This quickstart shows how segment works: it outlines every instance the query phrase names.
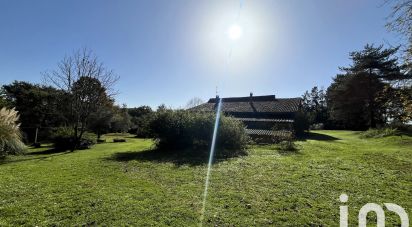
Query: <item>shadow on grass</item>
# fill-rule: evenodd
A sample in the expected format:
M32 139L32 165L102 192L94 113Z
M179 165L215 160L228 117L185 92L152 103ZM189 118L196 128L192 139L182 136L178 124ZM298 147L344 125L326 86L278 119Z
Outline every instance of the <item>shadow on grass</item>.
M306 134L302 136L297 139L299 141L313 140L324 141L331 141L340 140L340 139L335 137L319 133L313 132L307 132L309 133L304 133Z
M209 155L209 151L195 151L197 152L189 151L176 151L164 150L152 149L150 150L138 151L122 152L116 153L105 159L112 161L126 162L134 160L154 162L163 163L172 163L178 166L184 165L186 164L192 166L208 164ZM245 155L246 155L246 152L239 152L238 154L229 156L219 156L214 158L214 163ZM216 152L219 153L219 151Z
M0 165L2 165L11 163L15 163L27 161L38 160L44 160L48 158L63 155L71 152L69 151L57 151L54 149L50 149L48 150L43 151L28 153L29 154L18 155L19 159L11 159L7 157L2 159L1 157L0 160ZM45 155L40 157L35 157L38 155Z
M52 148L42 151L38 151L29 153L26 155L45 155L52 154L65 153L69 151L65 150L60 150Z

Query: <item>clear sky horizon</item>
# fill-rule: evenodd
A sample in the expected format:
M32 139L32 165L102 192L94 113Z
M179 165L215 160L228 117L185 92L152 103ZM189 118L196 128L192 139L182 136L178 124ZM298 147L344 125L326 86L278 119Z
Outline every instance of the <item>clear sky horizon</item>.
M315 85L327 87L338 72L338 67L349 65L349 51L361 50L367 43L397 46L400 41L399 36L386 30L385 22L392 8L382 0L318 0L258 1L254 0L232 1L188 1L184 0L166 1L111 1L107 0L43 1L0 1L0 85L19 80L41 83L42 79L41 72L54 69L61 59L79 49L86 47L92 50L106 66L114 71L121 78L114 88L120 92L116 97L117 104L126 103L130 108L142 105L158 106L163 103L172 107L184 107L189 99L197 96L205 101L214 96L217 85L220 97L247 96L251 91L256 95L269 95L274 94L278 97L298 97ZM242 33L237 40L230 40L226 33L232 24L240 25Z

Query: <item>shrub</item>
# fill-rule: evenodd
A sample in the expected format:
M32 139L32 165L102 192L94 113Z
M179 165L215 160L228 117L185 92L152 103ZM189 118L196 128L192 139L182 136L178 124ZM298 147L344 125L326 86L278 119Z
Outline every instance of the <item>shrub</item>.
M154 119L155 115L154 113L147 113L149 114L145 114L136 119L135 118L136 123L134 126L132 131L130 132L136 135L136 137L141 138L149 138L153 137L153 134L150 127L151 123Z
M52 139L52 141L56 150L67 150L72 149L74 145L73 130L73 129L65 127L61 127L56 130ZM79 145L78 149L89 149L92 145L96 143L97 136L95 134L86 132L83 135Z
M279 150L284 151L297 151L298 149L295 143L294 142L289 140L290 141L283 141L279 143Z
M309 129L312 130L323 130L325 127L324 123L316 123L318 124L314 124L310 125Z
M400 131L402 132L411 133L412 133L412 126L411 124L407 124L400 122L393 122L391 123L390 123L389 127L391 128L395 128Z
M21 134L19 126L17 122L19 117L18 112L13 109L2 108L0 111L0 157L3 157L9 154L20 154L24 152L26 148L25 144L21 140Z
M303 112L297 112L295 116L293 127L295 132L296 136L300 136L304 134L304 132L308 130L309 128L309 123L307 114Z
M215 114L209 113L202 113L185 111L181 110L176 111L166 110L157 113L153 121L151 122L150 127L156 139L158 148L172 150L192 149L193 151L200 150L204 150L210 148L213 134L215 119ZM248 137L245 131L243 123L233 118L221 115L220 119L218 132L217 134L216 147L222 156L237 154L245 149L248 142Z
M399 130L395 128L387 127L383 128L377 129L370 129L366 131L361 133L360 137L363 138L379 138L391 136L399 135Z
M126 142L126 139L118 138L114 138L113 141L114 142L116 143L121 142Z
M292 141L296 138L295 137L293 133L294 132L288 131L282 130L284 131L275 131L275 132L272 137L272 142L275 143L281 143L283 141Z
M106 139L97 139L97 143L105 143L106 141Z

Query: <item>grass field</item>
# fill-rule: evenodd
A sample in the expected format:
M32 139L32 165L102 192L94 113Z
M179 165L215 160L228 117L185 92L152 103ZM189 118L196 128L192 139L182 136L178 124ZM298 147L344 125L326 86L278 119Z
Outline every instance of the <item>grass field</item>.
M358 211L364 204L373 202L380 204L387 202L395 203L403 207L412 219L412 136L395 136L377 139L361 139L356 131L314 131L307 139L298 142L299 151L291 153L280 152L275 146L255 146L250 148L248 156L216 161L213 167L205 216L203 224L207 226L263 226L267 225L284 226L339 226L339 195L346 192L349 196L349 226L357 226ZM127 142L98 144L91 149L73 152L51 153L45 148L31 150L26 156L11 157L0 163L0 226L26 225L31 226L106 225L110 226L145 225L197 226L199 222L207 159L203 157L192 159L151 151L152 144L150 140L127 138ZM395 214L386 211L386 226L393 226L401 223ZM369 219L375 220L372 214Z

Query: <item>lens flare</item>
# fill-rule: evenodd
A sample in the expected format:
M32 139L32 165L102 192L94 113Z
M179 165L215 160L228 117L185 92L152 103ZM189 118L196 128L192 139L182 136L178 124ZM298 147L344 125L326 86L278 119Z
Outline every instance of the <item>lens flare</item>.
M243 32L242 27L238 26L240 25L235 24L231 26L230 26L227 33L229 38L232 40L236 40L240 38L241 37Z
M205 190L204 188L202 207L201 213L199 226L202 226L203 222L206 204L207 197L209 184L209 180L213 161L214 154L215 152L215 148L217 133L219 125L220 116L222 99L218 98L219 99L217 108L216 113L216 117L213 134L212 141L209 158L205 183Z

